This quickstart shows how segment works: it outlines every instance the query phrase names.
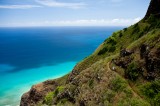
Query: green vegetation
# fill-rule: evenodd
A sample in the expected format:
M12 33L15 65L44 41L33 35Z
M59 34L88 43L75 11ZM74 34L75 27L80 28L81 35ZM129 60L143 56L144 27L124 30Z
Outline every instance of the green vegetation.
M114 52L116 49L116 47L114 46L110 46L108 50L108 52Z
M133 63L130 63L125 71L125 76L129 78L129 79L133 81L137 80L137 78L138 78L140 73L139 70L140 70L137 63L135 62L131 62Z
M127 30L127 28L122 29L124 30L125 33Z
M74 102L72 100L74 97L76 104L81 103L87 105L99 105L95 101L99 100L98 102L104 105L111 106L114 104L116 106L150 106L149 102L153 106L159 106L160 96L159 89L155 88L160 88L158 84L154 82L147 81L146 79L143 79L143 74L146 74L140 69L143 67L139 66L145 64L143 59L142 64L139 63L139 55L135 53L139 53L139 49L142 44L152 47L160 48L160 43L158 42L160 31L158 27L160 23L156 24L158 28L152 28L151 20L147 21L142 20L139 23L132 26L116 32L110 37L103 42L92 55L89 56L82 61L74 68L74 72L72 82L67 83L65 82L70 76L65 77L65 81L63 78L57 82L63 81L62 86L57 87L52 93L48 94L45 98L45 104L49 105L53 102L53 98L55 98L64 91L64 85L70 93L67 97L63 97L56 101L57 105L74 105ZM123 68L115 64L115 72L109 72L107 65L113 59L117 59L117 58L126 64L126 68ZM128 50L133 51L133 54L123 58L119 56L120 51L125 48ZM141 82L147 82L147 84L141 87L140 93L142 93L141 97L145 96L145 98L141 98L139 95L139 89L137 86L144 83ZM130 61L127 61L131 58L134 58ZM115 73L119 75L112 76Z
M44 104L51 106L53 101L53 98L57 96L58 94L64 90L64 87L63 86L59 86L54 90L56 91L50 92L45 96L44 100Z
M107 49L109 48L105 47L99 51L98 55L100 55L104 54L109 50Z
M53 98L54 96L54 92L49 92L44 99L44 103L50 106L52 105Z
M153 14L151 15L150 16L147 20L148 23L155 24L155 20L156 20L155 16Z
M113 52L117 49L116 48L115 46L108 46L110 47L105 47L99 51L98 55L102 55L108 52Z
M119 101L118 106L149 106L151 105L146 102L138 98L132 98L130 99L126 99Z
M113 46L117 44L117 43L114 37L110 37L107 41L106 43L112 45ZM114 34L113 33L113 35L114 35Z
M103 100L105 105L110 104L108 103L113 103L115 101L113 101L116 94L117 93L112 90L108 89L103 95Z
M119 35L120 38L123 36L122 31Z
M54 96L56 96L61 92L65 89L64 88L63 86L58 86L54 92Z
M135 24L133 28L132 35L135 34L139 33L140 32L140 28L138 24L139 23Z
M160 99L160 80L156 80L156 81L146 83L146 84L141 87L141 91L147 98L152 104L152 105L157 106L159 106L160 102L159 103Z
M111 83L111 89L116 92L123 91L127 86L127 82L123 79L120 77L116 77Z
M112 34L114 35L104 41L103 47L99 50L98 55L102 55L106 53L111 53L115 52L116 48L117 41L116 40L117 37L122 37L123 36L121 32L117 32Z
M159 93L155 96L154 101L154 105L156 106L160 106L160 90Z

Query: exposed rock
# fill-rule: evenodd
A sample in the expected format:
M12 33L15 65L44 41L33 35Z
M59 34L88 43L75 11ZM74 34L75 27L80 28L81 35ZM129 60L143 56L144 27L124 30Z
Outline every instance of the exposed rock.
M147 53L148 55L149 50L149 46L143 44L142 46L141 44L140 51L140 56L142 60L145 56L146 58Z
M112 60L112 62L118 66L122 67L123 68L127 68L128 64L132 62L131 61L134 59L129 56L125 56L127 57L120 57L116 59Z
M133 52L130 51L125 49L122 49L120 52L120 56L123 57L131 55Z
M153 80L158 77L160 77L159 75L160 71L160 53L159 55L160 50L158 49L154 49L156 50L152 50L146 54L145 55L145 65L148 73L147 76L148 81L149 80Z
M21 101L20 106L35 106L35 103L36 105L39 101L43 100L43 99L47 93L54 90L57 85L58 84L54 81L48 81L50 80L46 81L42 83L32 86L32 87L29 92L28 92L22 95L24 96L21 97Z
M58 101L65 98L69 101L73 103L75 103L74 95L68 90L65 90L65 91L61 93L58 95L57 96L57 101Z
M79 102L80 106L86 106L85 103L85 102L86 101L82 100Z
M160 0L151 0L151 2L147 12L145 16L145 19L147 19L151 14L156 15L160 18Z

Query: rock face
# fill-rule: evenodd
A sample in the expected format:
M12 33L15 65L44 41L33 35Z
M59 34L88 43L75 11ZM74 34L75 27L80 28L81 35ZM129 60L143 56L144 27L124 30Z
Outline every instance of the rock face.
M35 106L35 104L38 104L40 100L42 100L48 92L53 91L57 85L55 81L45 81L45 82L32 86L32 87L29 92L28 92L22 95L24 96L21 97L21 101L20 106Z
M147 12L145 18L148 18L151 14L158 15L160 18L160 0L151 0L151 2Z
M131 55L133 53L130 51L128 51L124 49L120 51L120 56L124 57L127 56Z

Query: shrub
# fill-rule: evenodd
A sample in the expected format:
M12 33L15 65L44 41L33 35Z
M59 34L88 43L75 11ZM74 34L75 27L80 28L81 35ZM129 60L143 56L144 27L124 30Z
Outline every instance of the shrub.
M125 33L127 30L127 28L122 29L124 30Z
M142 90L143 94L149 98L153 99L153 97L154 99L159 92L160 94L160 80L157 81L149 82L142 87Z
M127 88L123 90L125 91L124 92L128 98L132 97L133 95L132 91L130 90L132 89Z
M120 39L123 35L121 32L119 35Z
M54 96L54 92L50 92L45 96L44 101L44 103L50 106L52 105L53 98Z
M114 46L110 46L108 50L108 52L114 52L116 49L116 47Z
M145 101L138 98L132 98L131 101L130 105L131 104L130 106L150 106L150 104Z
M132 35L136 33L136 34L140 32L140 26L139 28L138 24L136 24L133 29Z
M149 26L146 26L143 31L144 32L149 32L150 28Z
M155 15L151 14L149 18L146 20L150 23L155 23L156 17L155 19Z
M160 22L159 20L156 26L156 28L160 28Z
M160 80L156 80L158 81L149 82L142 86L141 91L148 99L149 101L150 99L151 104L155 106L160 106Z
M139 98L133 98L129 99L125 98L127 99L122 99L122 100L118 102L118 106L149 106L151 105L147 102Z
M114 37L110 37L107 41L107 44L111 44L112 46L117 44L117 42Z
M63 86L58 86L54 92L54 96L56 96L61 92L65 89L64 88Z
M101 55L107 52L109 50L107 49L109 48L105 47L99 51L98 54L99 55Z
M63 98L65 99L61 99L60 102L59 100L57 106L64 106L64 103L65 105L68 101L68 99L67 98ZM67 106L69 106L68 104Z
M114 102L113 101L113 97L114 98L116 94L115 91L109 89L104 93L103 98L104 102L107 101L110 103Z
M112 79L111 85L111 89L117 92L119 91L123 91L127 86L127 84L125 80L120 77L116 77L113 81Z
M133 62L131 63L130 63L125 71L125 76L131 80L133 81L137 80L137 79L139 76L139 70L140 70L137 63Z
M140 32L137 34L137 39L141 38L144 34L144 31Z
M156 106L160 106L160 92L155 96L154 101L154 105Z
M44 101L45 104L51 106L53 101L53 98L58 95L58 94L64 90L64 87L62 86L58 86L55 90L54 92L50 92L45 96Z

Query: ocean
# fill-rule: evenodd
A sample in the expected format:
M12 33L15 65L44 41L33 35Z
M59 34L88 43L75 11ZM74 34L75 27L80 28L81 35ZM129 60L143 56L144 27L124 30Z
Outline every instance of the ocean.
M0 82L1 80L0 87L0 106L18 106L22 95L24 93L30 89L32 85L49 79L53 79L58 78L70 72L78 62L82 60L89 55L107 38L115 31L122 29L122 27L20 27L14 27L12 28L0 28Z

